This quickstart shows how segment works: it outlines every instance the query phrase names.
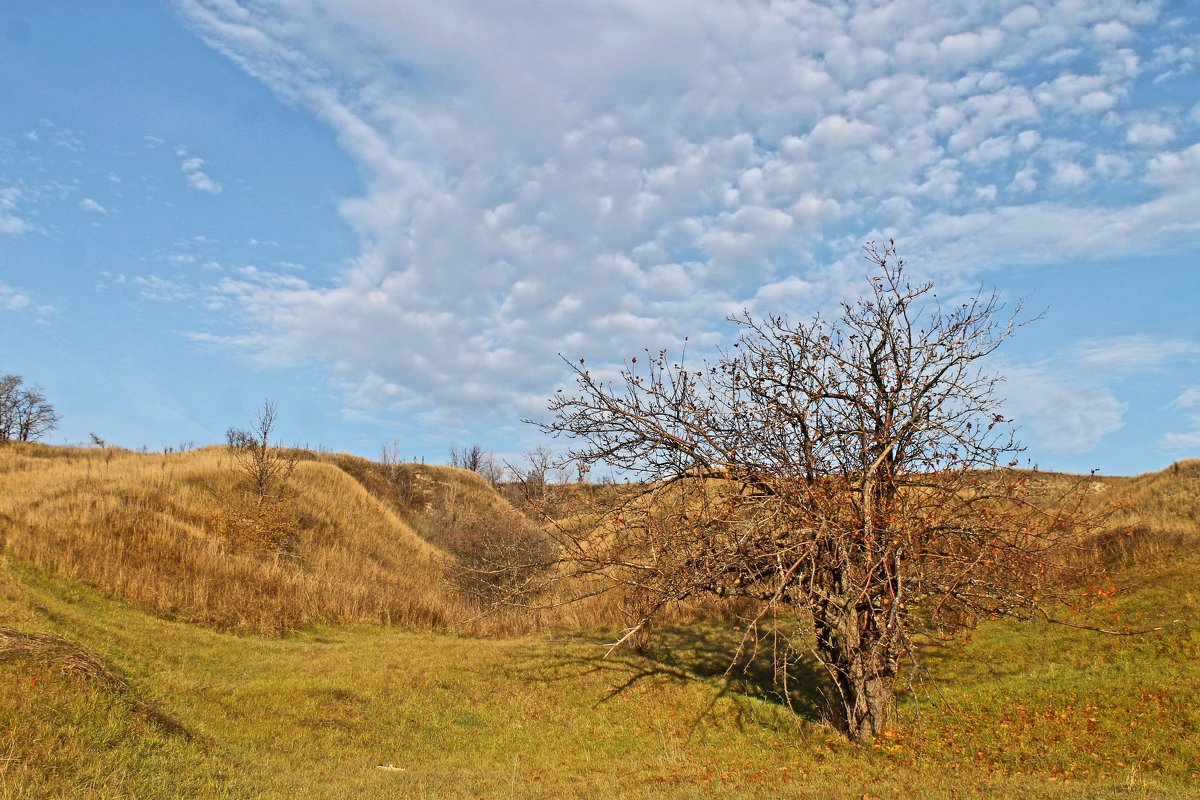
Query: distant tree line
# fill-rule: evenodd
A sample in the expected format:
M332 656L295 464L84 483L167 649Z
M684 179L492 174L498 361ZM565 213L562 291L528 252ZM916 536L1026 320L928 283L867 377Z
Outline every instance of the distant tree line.
M527 489L539 494L555 477L557 461L552 452L540 446L523 454L520 461L515 463L497 459L495 455L478 444L465 447L451 445L449 462L451 466L476 472L491 484L498 487L503 483L510 482L522 485ZM561 482L567 482L567 473L559 472L558 477ZM578 479L582 482L587 473L581 472Z
M39 440L57 428L60 418L54 408L48 401L41 388L35 385L27 387L20 375L5 374L0 376L0 443L15 441L29 442Z

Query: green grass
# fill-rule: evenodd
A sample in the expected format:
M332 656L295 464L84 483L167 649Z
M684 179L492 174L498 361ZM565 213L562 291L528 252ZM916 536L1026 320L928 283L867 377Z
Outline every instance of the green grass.
M928 671L902 703L904 720L895 735L866 748L849 745L802 702L799 716L745 685L726 686L717 674L721 649L736 633L713 624L668 632L655 659L620 654L603 660L602 638L486 640L367 626L310 628L281 639L240 636L161 619L23 565L0 560L0 620L17 628L59 633L95 651L150 704L182 722L193 738L169 734L127 699L36 659L0 663L0 797L568 797L961 798L965 797L1064 798L1195 797L1200 781L1200 604L1192 588L1200 557L1143 565L1131 577L1144 585L1104 611L1132 625L1164 625L1164 630L1142 637L1109 637L1058 626L985 624L965 648L927 647Z
M1131 629L1163 628L1145 636L1116 637L1047 624L1033 625L987 624L966 650L927 654L939 691L924 715L925 726L905 734L905 740L940 760L975 760L976 765L1003 774L1032 773L1130 787L1149 786L1166 793L1172 778L1193 789L1182 796L1194 796L1200 783L1200 709L1194 701L1200 686L1200 605L1192 589L1198 561L1194 556L1178 563L1146 565L1127 577L1153 583L1099 611L1114 626L1128 624Z

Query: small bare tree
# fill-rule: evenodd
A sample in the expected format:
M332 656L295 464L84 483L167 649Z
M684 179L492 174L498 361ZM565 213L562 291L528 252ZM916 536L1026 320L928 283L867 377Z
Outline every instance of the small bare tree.
M605 383L572 362L578 392L556 396L545 432L575 440L570 456L586 465L605 463L644 481L641 495L609 511L600 525L559 529L568 573L621 587L639 611L628 640L671 604L704 595L738 598L754 607L748 637L769 629L780 674L786 678L788 659L807 650L826 668L836 692L835 714L853 740L870 739L884 730L892 710L897 676L914 655L913 632L953 633L989 615L1047 614L1080 516L1079 496L1067 490L1052 498L1052 483L1015 469L1019 447L996 392L1000 378L978 365L1022 325L1019 306L1009 315L993 293L944 308L927 284L912 286L892 245L881 252L869 244L865 252L873 267L864 298L843 305L837 319L734 318L742 333L731 350L696 370L669 361L663 352L629 363L616 383Z
M219 522L234 539L256 546L272 549L286 549L289 539L293 536L296 523L290 480L298 461L297 451L280 449L271 439L278 415L277 403L266 399L256 415L256 426L250 430L234 427L227 428L226 439L243 482L249 503L226 514Z
M22 376L6 374L0 376L0 444L14 439L16 427L16 410L23 381Z
M520 463L508 465L508 469L521 488L523 496L528 499L540 500L544 497L554 469L555 463L554 455L547 449L541 446L525 452Z
M229 428L226 433L227 442L250 491L258 506L281 498L297 463L295 452L282 450L270 441L278 415L277 404L267 399L256 415L256 427L252 430Z
M484 449L480 444L475 444L468 447L459 447L452 445L450 451L450 465L478 473L487 481L494 486L498 485L504 478L504 468L502 464L498 463L493 453Z
M49 402L39 386L25 386L23 378L17 375L0 375L0 442L13 441L29 442L38 440L57 428L60 418L55 409Z
M471 471L477 471L483 464L486 452L480 445L476 444L469 447L460 447L452 444L450 448L450 466Z
M386 443L381 446L380 463L383 467L389 483L398 484L404 471L404 460L402 456L399 440L393 439L390 444Z

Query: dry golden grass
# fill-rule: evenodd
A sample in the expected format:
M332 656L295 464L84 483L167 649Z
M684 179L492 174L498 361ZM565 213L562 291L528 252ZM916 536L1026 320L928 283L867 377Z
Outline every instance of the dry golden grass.
M476 473L449 467L414 464L387 465L352 456L301 452L284 500L257 508L226 448L214 447L185 453L147 454L122 450L16 445L0 449L0 548L14 557L136 603L156 613L223 629L276 635L315 622L366 622L509 636L537 629L592 627L625 623L616 600L608 597L562 609L531 611L492 603L513 593L513 578L497 566L547 561L547 538L535 522L517 510Z
M1105 573L1174 553L1200 549L1200 460L1175 463L1164 470L1135 477L1084 476L1040 471L1028 471L1029 489L1051 508L1064 503L1079 521L1081 537L1061 557L1098 568L1085 570L1091 582L1113 583ZM645 505L635 485L585 486L548 486L548 496L535 506L564 527L600 525L598 532L604 533L606 512L623 502ZM625 598L620 590L591 596L577 583L559 585L563 595L587 596L581 603L556 611L555 620L564 627L624 627L635 619L625 608ZM726 601L700 598L686 601L664 617L669 623L689 624L698 620L727 618L744 610ZM1089 595L1093 585L1070 586Z
M244 500L235 471L223 447L166 455L34 446L12 446L0 449L0 533L5 551L72 580L90 584L161 614L217 627L275 634L316 621L363 621L422 628L447 627L463 612L444 590L440 553L338 467L317 461L300 462L293 477L295 491L287 504L295 526L285 550L262 549L239 539L222 521Z
M583 587L578 580L563 580L554 566L541 571L535 566L554 560L553 538L545 532L545 525L580 524L603 499L638 493L629 486L547 485L535 502L530 502L513 486L495 488L474 471L413 463L383 464L348 455L320 455L321 459L337 465L409 524L418 535L443 552L448 592L456 593L472 612L463 630L490 635L510 636L533 632L625 627L635 620L622 592ZM678 623L717 616L713 603L701 600L667 614L664 619Z
M1183 547L1195 547L1200 541L1200 460L1179 461L1166 469L1117 482L1107 493L1116 495L1117 511L1114 516L1112 530L1101 542L1105 548L1105 556L1113 561L1135 561L1159 555Z
M228 450L216 447L184 453L162 454L18 444L0 448L0 547L11 556L136 603L156 613L222 629L277 634L315 622L365 622L502 635L538 630L624 627L631 621L621 592L598 593L578 603L557 605L554 598L589 594L578 585L554 584L526 611L510 608L484 615L490 603L522 588L511 577L488 572L496 564L545 561L550 540L532 518L516 509L477 474L454 468L413 464L381 464L353 456L301 453L285 503L254 511ZM1090 542L1090 550L1112 564L1133 561L1200 542L1200 462L1193 460L1135 478L1108 478L1092 480L1089 501L1097 507L1117 504L1110 528ZM563 525L588 517L592 504L631 492L630 487L550 486L546 504ZM721 602L698 602L677 610L676 622L727 615L731 609ZM1075 479L1044 473L1038 479L1052 484ZM542 585L548 574L524 576L530 587Z
M473 540L499 529L533 529L530 521L497 493L478 473L458 468L409 463L386 465L353 456L340 454L317 457L338 467L359 482L372 496L381 501L411 526L416 534L435 547L447 553L456 553L470 548Z
M551 561L550 539L530 515L520 512L474 471L420 464L383 464L348 455L300 452L286 500L259 509L245 490L229 450L217 447L184 453L148 454L120 450L17 445L0 449L0 546L12 556L138 604L158 614L225 629L274 635L312 623L356 621L509 636L532 631L626 626L630 621L621 592L608 592L560 606L554 598L583 595L578 586L550 582L552 593L529 601L530 609L499 602L543 586L546 575L520 566ZM629 491L620 487L550 487L558 514L585 513L597 493ZM699 603L671 617L677 622L715 614L711 604Z
M1083 543L1082 555L1111 567L1138 563L1183 549L1190 550L1200 546L1200 460L1188 460L1175 463L1163 470L1130 477L1094 477L1090 478L1052 473L1041 473L1039 479L1053 486L1062 487L1082 482L1086 495L1082 503L1084 511L1104 518L1103 528Z

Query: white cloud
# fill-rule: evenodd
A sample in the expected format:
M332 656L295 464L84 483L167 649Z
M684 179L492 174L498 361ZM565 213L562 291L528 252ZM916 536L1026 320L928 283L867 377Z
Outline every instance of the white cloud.
M1023 150L1029 150L1037 146L1042 140L1041 134L1037 131L1031 130L1024 130L1016 136L1016 143L1019 148Z
M1097 153L1094 159L1094 169L1101 177L1112 180L1117 180L1126 178L1133 174L1134 168L1129 158L1120 154L1106 153Z
M108 210L94 199L89 197L85 197L80 202L80 206L82 209L91 213L107 214Z
M1117 44L1128 40L1134 36L1133 31L1127 26L1119 21L1112 20L1100 23L1093 27L1093 34L1097 40L1109 44Z
M1026 4L1013 10L1004 17L1000 24L1003 29L1016 32L1025 31L1038 22L1041 16L1036 7Z
M1104 437L1123 428L1128 405L1119 399L1115 388L1127 379L1158 371L1200 354L1200 344L1186 339L1130 335L1081 341L1054 357L1033 365L1016 365L1004 370L1006 378L1004 390L1012 410L1020 422L1025 421L1039 449L1065 455L1089 452L1101 443ZM1172 404L1174 408L1188 410L1200 407L1200 387L1191 387L1179 395ZM1167 434L1158 445L1164 450L1177 450L1185 447L1188 434ZM1200 414L1196 414L1196 428L1200 432Z
M0 284L0 311L9 311L19 313L33 313L39 320L44 321L55 312L55 308L50 305L35 303L32 296L26 291L4 284Z
M803 304L813 295L815 290L813 284L796 276L791 276L781 280L763 285L757 292L749 308L758 313L785 313Z
M985 60L996 53L1004 43L1004 35L996 28L988 28L981 32L964 32L947 35L938 43L938 56L940 60L959 66L965 66Z
M31 223L17 215L17 206L22 197L22 192L17 186L2 186L0 190L0 234L18 236L32 229Z
M219 194L222 190L221 184L209 176L204 170L205 160L189 154L187 148L178 147L175 154L180 157L180 166L188 185L197 190L213 194Z
M1154 83L1163 83L1189 74L1194 71L1196 63L1200 60L1200 50L1195 46L1194 41L1186 43L1165 43L1156 48L1146 67L1151 71L1157 73L1153 79Z
M1027 193L1031 192L1037 188L1037 182L1038 170L1033 167L1027 167L1017 172L1010 183L1009 188L1016 192L1023 193Z
M1012 152L1013 140L1009 137L996 136L988 138L975 147L965 160L976 162L989 163L1003 160L1008 158Z
M1104 437L1122 428L1127 405L1119 400L1107 387L1076 376L1064 376L1060 370L1045 366L1016 366L1004 370L1006 405L1018 424L1031 435L1039 450L1064 455L1084 453L1094 449Z
M1200 450L1200 386L1191 386L1179 394L1171 404L1172 408L1189 412L1185 417L1190 430L1183 432L1169 432L1163 435L1159 442L1160 449L1170 453L1176 453L1189 450L1193 451Z
M1178 395L1172 403L1172 407L1178 409L1185 409L1200 408L1200 386L1190 386Z
M472 0L441 3L289 0L263 4L218 0L179 0L180 11L205 40L287 101L321 118L360 167L364 191L340 206L362 243L355 262L330 282L259 270L226 278L207 301L241 309L246 328L222 341L266 358L330 363L359 404L391 385L449 413L512 415L514 408L536 407L561 375L555 352L613 360L633 346L716 342L724 315L748 305L812 308L840 289L863 239L896 225L905 251L964 282L996 266L1134 252L1194 224L1200 193L1191 151L1160 152L1151 140L1098 147L1093 128L1108 113L1134 120L1138 46L1155 23L1156 6L1120 0L1091 4L1031 2L1018 8L946 7L918 0L886 5L699 1L498 4ZM1073 447L1119 423L1120 403L1102 393L1098 407L1081 410ZM1147 165L1139 195L1102 201L1077 190L1094 177L1131 182L1135 163ZM182 153L189 174L208 180L203 161Z
M12 287L0 284L0 309L8 311L23 311L33 306L32 299L28 293L16 289Z
M1140 145L1161 146L1175 138L1175 132L1169 124L1139 122L1130 126L1125 139L1131 144Z
M1082 75L1066 73L1047 83L1040 85L1034 93L1037 100L1043 106L1065 109L1079 114L1093 114L1109 110L1115 106L1119 99L1117 88L1112 79L1104 75Z
M1200 418L1193 421L1195 429L1189 432L1170 432L1163 435L1159 442L1159 448L1169 453L1178 453L1182 451L1200 450Z
M132 278L131 283L139 287L141 296L147 299L168 302L186 299L191 296L191 292L179 283L151 274Z
M1195 190L1200 179L1200 142L1182 151L1160 153L1147 163L1146 179L1150 184L1179 192L1186 195L1189 189Z
M1200 343L1182 339L1165 339L1142 335L1131 335L1101 340L1090 340L1080 343L1077 349L1078 361L1090 371L1095 370L1112 375L1120 375L1158 370L1170 362L1200 353Z
M1087 181L1087 171L1079 165L1072 162L1063 162L1055 165L1052 180L1057 187L1070 189L1077 188Z

